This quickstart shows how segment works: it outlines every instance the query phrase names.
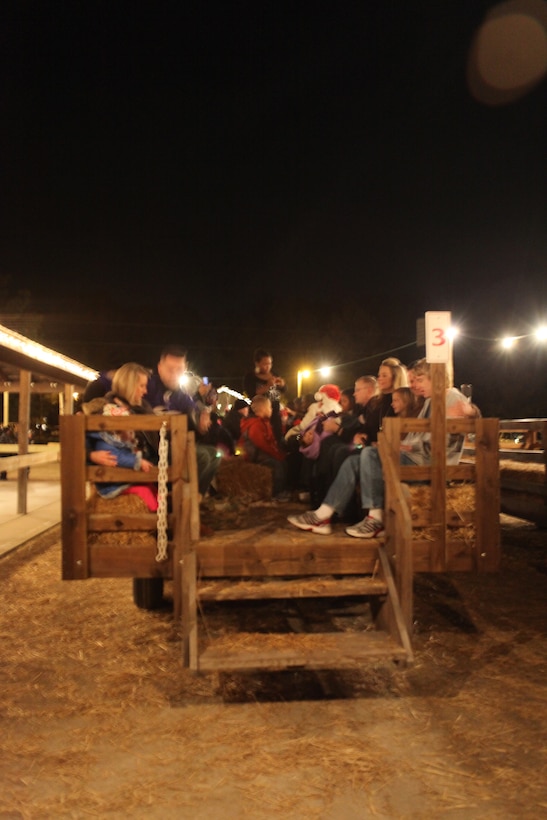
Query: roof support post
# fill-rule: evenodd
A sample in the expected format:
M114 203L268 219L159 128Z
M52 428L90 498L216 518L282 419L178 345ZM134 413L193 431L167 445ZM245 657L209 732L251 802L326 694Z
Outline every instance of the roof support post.
M28 453L28 438L30 426L30 396L31 374L29 370L20 370L20 377L19 407L18 416L18 455L24 455ZM27 498L28 468L25 467L18 470L17 501L17 514L27 514Z

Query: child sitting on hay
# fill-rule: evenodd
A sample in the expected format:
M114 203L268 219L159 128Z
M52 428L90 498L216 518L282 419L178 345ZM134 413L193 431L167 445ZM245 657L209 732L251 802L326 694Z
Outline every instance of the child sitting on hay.
M274 500L283 501L290 499L286 489L286 455L279 447L270 421L272 414L272 404L270 399L264 395L256 395L251 402L251 414L241 422L241 436L239 442L239 447L247 461L268 467L272 470L273 490Z

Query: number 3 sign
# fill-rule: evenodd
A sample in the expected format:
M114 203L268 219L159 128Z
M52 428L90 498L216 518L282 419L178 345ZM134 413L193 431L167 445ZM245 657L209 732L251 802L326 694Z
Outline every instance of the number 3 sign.
M451 312L427 311L425 315L426 360L430 363L449 363L451 356L451 342L449 334L449 330L451 325Z

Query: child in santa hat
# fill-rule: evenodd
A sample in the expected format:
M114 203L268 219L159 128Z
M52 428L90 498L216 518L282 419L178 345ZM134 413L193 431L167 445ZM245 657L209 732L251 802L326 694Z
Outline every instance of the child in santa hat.
M301 447L311 443L311 439L307 441L303 439L307 431L312 430L318 420L336 416L342 412L340 401L341 392L339 386L332 384L325 384L320 386L314 396L315 400L309 407L300 423L292 426L285 436L285 440L288 453L289 486L293 489L298 490L299 500L308 501L310 496L312 468L310 463L310 459L303 456Z

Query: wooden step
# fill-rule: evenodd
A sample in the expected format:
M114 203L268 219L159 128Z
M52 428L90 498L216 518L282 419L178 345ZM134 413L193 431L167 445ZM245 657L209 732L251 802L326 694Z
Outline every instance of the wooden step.
M283 577L313 575L360 575L373 574L378 556L378 539L356 539L348 537L343 531L327 536L303 532L294 528L290 530L282 529L263 531L222 531L209 538L205 538L196 544L199 578L228 577Z
M372 630L364 632L284 634L236 633L212 641L199 655L196 672L242 672L256 670L271 671L292 670L357 669L374 662L411 662L404 648L396 644L388 634L381 631Z
M233 580L228 579L208 580L197 585L197 594L200 601L212 601L276 599L331 597L375 596L388 594L385 581L368 576L347 576L339 578L314 576L286 579L261 579Z

